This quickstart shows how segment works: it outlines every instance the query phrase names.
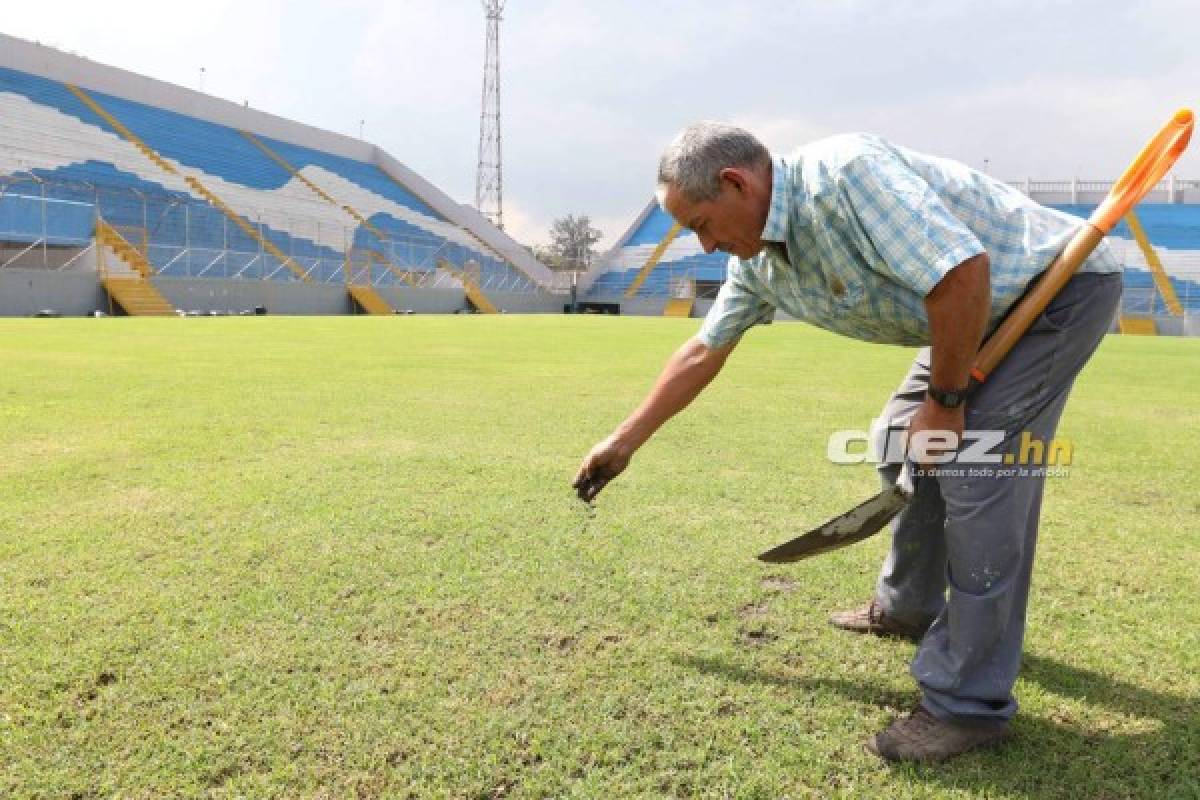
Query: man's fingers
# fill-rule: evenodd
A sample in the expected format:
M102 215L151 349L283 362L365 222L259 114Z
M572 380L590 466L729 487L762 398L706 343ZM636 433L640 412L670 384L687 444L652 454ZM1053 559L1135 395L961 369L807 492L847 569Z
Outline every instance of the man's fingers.
M589 479L592 473L593 461L593 457L589 454L584 460L572 482L573 488L578 488Z
M586 496L589 486L589 480L585 478L576 481L573 485L573 487L576 491L577 497L582 500L586 500Z
M595 497L598 490L592 481L588 480L580 484L576 490L577 497L584 502L590 503L592 498Z
M589 503L607 484L613 478L613 473L602 467L588 468L584 467L572 485L576 490L577 496L582 500Z
M577 496L582 500L586 500L586 495L592 481L592 475L585 462L585 464L576 476L571 486L576 490Z
M581 500L590 503L598 494L623 468L610 448L598 445L584 460L571 484Z
M607 484L610 479L604 476L596 476L581 492L581 497L587 502L591 502Z

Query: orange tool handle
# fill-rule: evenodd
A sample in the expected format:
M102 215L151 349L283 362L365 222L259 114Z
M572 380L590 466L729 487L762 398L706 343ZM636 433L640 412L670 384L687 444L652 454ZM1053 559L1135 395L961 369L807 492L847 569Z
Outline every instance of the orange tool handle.
M1181 109L1150 141L1112 188L1105 199L1045 271L1036 285L1026 294L987 340L977 357L971 375L973 385L982 384L1000 362L1087 258L1103 238L1157 183L1186 149L1194 127L1194 115L1190 109Z

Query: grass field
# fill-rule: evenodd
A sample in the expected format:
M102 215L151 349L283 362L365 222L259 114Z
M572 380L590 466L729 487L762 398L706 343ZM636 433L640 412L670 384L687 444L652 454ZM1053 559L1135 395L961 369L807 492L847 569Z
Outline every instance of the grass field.
M580 458L642 395L665 357L697 326L695 320L511 317L0 320L0 797L858 797L1179 798L1200 796L1200 476L1200 340L1109 338L1080 381L1060 432L1077 446L1071 476L1049 481L1014 742L937 768L887 767L863 751L860 742L918 699L907 669L912 645L845 635L826 626L827 613L868 598L886 537L794 566L764 567L753 556L877 489L870 466L831 466L824 457L830 430L865 426L903 373L910 351L853 343L792 323L753 332L709 391L640 453L589 515L567 486Z

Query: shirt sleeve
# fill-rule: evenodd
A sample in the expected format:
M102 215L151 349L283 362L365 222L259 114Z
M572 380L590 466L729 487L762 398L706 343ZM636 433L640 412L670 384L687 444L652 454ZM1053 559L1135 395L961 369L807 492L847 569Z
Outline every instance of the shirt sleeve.
M968 259L985 252L980 240L945 204L924 178L891 152L879 149L853 159L843 167L842 193L850 221L864 239L864 244L879 256L869 260L872 267L904 286L924 296L951 270Z
M755 324L768 323L773 319L775 307L755 294L745 280L740 260L731 257L726 279L722 285L712 306L707 314L697 335L702 344L711 349L719 348L733 341Z

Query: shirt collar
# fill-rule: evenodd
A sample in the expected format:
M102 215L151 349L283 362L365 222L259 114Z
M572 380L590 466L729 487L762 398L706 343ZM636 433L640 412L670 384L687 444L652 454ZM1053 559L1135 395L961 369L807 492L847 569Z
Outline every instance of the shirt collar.
M760 238L764 241L786 242L790 215L790 195L787 184L787 171L786 164L783 158L778 156L772 156L772 171L771 194L769 211L763 231Z

